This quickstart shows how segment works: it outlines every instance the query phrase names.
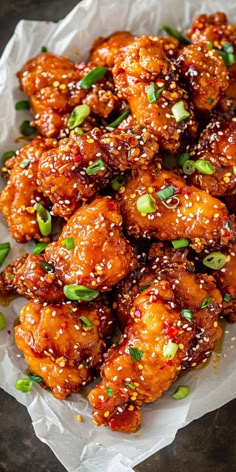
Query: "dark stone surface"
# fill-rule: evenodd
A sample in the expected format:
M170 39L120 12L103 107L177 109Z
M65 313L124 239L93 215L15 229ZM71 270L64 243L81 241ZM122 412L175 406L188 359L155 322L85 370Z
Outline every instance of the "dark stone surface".
M236 399L218 410L208 414L178 432L174 442L135 468L135 472L189 472L193 469L203 472L230 472L236 470L236 426L235 419ZM25 408L0 389L0 472L17 472L20 468L26 472L65 472L64 468L58 461L48 447L37 439L34 433L29 416ZM11 36L18 21L22 18L40 20L59 20L65 15L77 4L77 0L0 0L0 53Z

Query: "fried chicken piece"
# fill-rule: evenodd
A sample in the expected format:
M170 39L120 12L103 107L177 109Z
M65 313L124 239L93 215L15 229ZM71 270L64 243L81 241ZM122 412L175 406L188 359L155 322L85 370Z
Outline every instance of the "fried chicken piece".
M54 55L50 53L42 53L27 62L17 74L22 89L29 97L35 119L32 124L37 127L39 133L44 136L53 137L65 136L65 132L70 112L79 104L85 103L91 108L91 113L102 117L107 118L111 112L119 106L119 100L114 93L114 86L110 81L105 78L95 84L87 90L83 89L79 85L80 80L88 74L95 67L91 64L87 66L85 63L74 63L67 58Z
M135 38L130 32L126 31L118 31L105 38L103 37L98 37L93 44L90 52L90 56L89 60L94 64L98 66L113 67L115 59L119 53L125 51L126 47L133 43Z
M127 273L134 269L137 263L132 247L122 234L122 219L117 202L108 197L96 198L90 205L85 205L78 209L65 226L58 240L48 245L45 250L45 260L54 267L56 276L64 285L71 284L80 284L96 290L105 291L110 290L112 286L119 282ZM68 238L73 238L74 242L74 249L68 249L61 243Z
M222 251L226 256L227 258L226 262L222 269L216 270L212 272L214 277L217 281L217 285L221 291L223 298L223 307L222 314L228 322L232 323L236 323L236 242L229 244L227 248L223 248Z
M200 136L199 141L196 147L195 152L191 154L191 160L197 160L202 159L214 166L215 170L211 175L206 175L196 170L189 178L192 183L198 187L209 192L212 196L218 196L231 195L236 193L236 176L234 172L234 166L236 166L236 121L233 119L226 121L215 121L210 123Z
M51 139L45 139L37 136L31 143L24 146L13 160L14 165L10 172L10 176L7 185L2 191L0 197L0 211L2 211L4 219L8 226L12 237L19 243L23 243L32 239L45 240L40 233L36 217L35 204L40 203L45 204L45 199L37 183L37 177L38 163L41 155L46 151L56 146L58 141ZM9 163L11 168L12 163ZM7 166L7 161L5 165Z
M0 294L6 296L17 292L16 279L16 275L24 263L26 258L27 258L27 254L17 259L12 263L7 266L0 274Z
M112 333L113 320L110 309L103 305L93 303L85 305L79 305L75 303L52 305L43 305L35 301L31 301L22 308L20 315L20 324L15 329L15 340L18 348L23 354L31 372L41 377L44 385L51 389L54 396L58 399L62 400L72 393L78 392L82 386L92 380L102 361L102 356L106 347L106 337Z
M125 52L117 57L113 71L113 75L115 83L120 93L128 102L133 116L142 126L148 129L157 137L160 144L165 150L175 153L179 148L181 139L185 133L192 137L196 135L197 127L193 112L193 107L189 101L189 97L187 91L183 89L179 82L178 71L174 63L169 60L168 57L174 56L178 49L178 41L169 37L150 37L144 36L135 40L133 44L127 48ZM177 122L172 111L172 107L180 101L183 102L183 106L189 114L188 118ZM150 103L147 88L148 86L153 88L159 96L156 100Z
M94 419L97 425L108 425L113 431L132 432L136 431L141 421L140 406L153 401L160 397L171 385L177 377L181 368L181 363L186 355L189 344L193 336L193 332L188 321L182 318L179 309L173 308L172 304L175 300L175 293L165 281L160 281L151 286L135 299L131 313L131 318L118 345L110 350L101 371L102 381L90 393L88 397L93 410ZM191 330L183 329L183 325L187 325Z
M190 92L190 96L196 108L202 113L209 113L214 108L228 86L228 72L223 60L215 50L209 50L207 43L203 42L199 42L196 44L190 45L183 48L178 59L178 64L181 69L184 81L185 81Z
M139 171L135 176L128 179L123 193L119 194L119 198L125 227L127 234L135 236L137 238L142 237L149 238L153 237L163 240L170 241L174 239L187 238L191 241L190 245L199 253L205 245L213 246L217 242L223 240L225 245L232 236L231 232L226 235L224 230L229 218L227 210L224 204L204 191L200 190L193 186L188 186L183 179L175 174L171 171L163 170L159 170L153 166L146 170ZM156 209L153 213L140 213L137 208L137 199L143 195L151 195L155 201ZM174 195L170 198L162 201L157 192L169 187L173 188Z

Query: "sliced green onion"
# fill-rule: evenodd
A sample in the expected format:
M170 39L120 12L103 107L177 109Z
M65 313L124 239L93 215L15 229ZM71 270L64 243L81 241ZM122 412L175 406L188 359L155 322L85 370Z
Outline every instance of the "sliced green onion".
M92 328L94 325L87 317L83 315L84 316L80 316L80 319L83 325L87 328Z
M143 291L150 287L151 284L147 284L149 285L144 285L140 287L140 291Z
M38 255L43 252L46 247L47 247L48 243L40 242L41 243L36 243L34 248L32 252L33 255Z
M15 275L13 274L8 274L7 277L9 280L13 280L15 277Z
M63 290L66 297L71 300L76 300L91 301L98 297L99 293L97 290L95 290L91 289L86 286L82 285L75 285L71 284L73 285L65 285Z
M163 356L164 356L166 360L172 360L175 356L179 348L178 344L172 342L168 342L168 344L164 345L163 350Z
M228 53L226 54L230 53L234 53L234 49L232 44L228 42L226 42L225 44L224 42L223 48L224 52Z
M89 116L90 112L90 108L88 105L84 104L83 104L75 107L72 111L67 123L68 128L71 129L72 129L82 124L85 119Z
M189 244L189 240L186 238L179 238L181 239L173 240L172 239L172 244L175 250L176 249L183 248L188 246Z
M124 382L124 385L128 387L133 390L137 389L135 388L137 387L133 384L128 382Z
M225 229L230 232L231 230L230 224L228 220L225 225Z
M22 391L20 392L26 393L32 390L32 382L28 377L26 378L22 378L17 380L15 386L16 389Z
M151 85L146 86L146 92L148 97L148 101L151 103L153 103L157 101L164 89L164 87L162 87L157 90L155 90L155 86L154 83L150 84Z
M49 273L53 273L55 272L55 268L51 265L49 263L42 261L36 261Z
M77 83L77 87L80 88L84 89L88 89L95 83L102 79L106 73L108 69L105 67L100 66L96 67L91 71L81 80Z
M0 267L1 267L6 258L9 253L10 249L10 243L8 242L4 242L6 243L1 243L0 246Z
M214 99L212 97L208 97L207 99L207 103L210 105L212 105L214 103Z
M143 355L143 353L140 349L133 347L129 347L129 351L131 358L133 361L138 362L140 361Z
M111 387L107 387L106 390L106 392L109 398L112 398L113 394L112 388Z
M208 50L212 50L213 48L212 42L208 42L207 45Z
M233 168L233 172L235 176L236 174L236 166L234 164Z
M181 315L187 320L191 322L192 320L192 310L190 309L182 309L181 311Z
M189 160L190 154L191 153L185 152L181 154L178 160L178 165L179 167L183 167L184 163L188 160Z
M39 226L40 234L41 232L42 236L49 236L52 230L52 218L50 212L41 204L37 204L36 207L36 216L37 222Z
M101 171L104 171L106 167L104 161L100 159L98 160L97 160L92 164L85 169L86 174L89 175L95 174Z
M66 246L66 249L69 250L73 249L75 245L74 242L74 238L72 237L68 238L67 238L62 241L62 245Z
M42 46L41 48L41 52L48 52L48 48L46 46Z
M109 128L117 128L120 124L131 112L131 110L130 109L126 109L118 118L111 123L109 124L108 125Z
M223 301L228 302L231 300L231 295L229 293L225 293L223 299Z
M30 159L25 159L20 163L19 167L23 169L27 167L29 165L30 161Z
M15 105L15 109L18 110L23 110L30 109L30 106L29 101L25 100L24 100L17 102Z
M162 200L165 200L173 196L174 194L174 190L175 190L173 186L169 186L157 192L158 197Z
M173 37L178 40L181 44L187 45L191 44L191 42L188 38L183 35L177 30L167 25L163 25L162 28L169 36Z
M36 128L30 125L30 121L28 120L24 120L26 121L23 121L19 128L22 135L26 137L28 137L36 133Z
M209 162L203 159L200 159L194 162L194 164L195 169L197 169L200 173L208 175L211 175L215 173L216 168Z
M16 152L12 150L8 151L7 151L1 155L1 158L2 164L6 164L4 163L10 158L16 155Z
M189 395L190 391L190 387L186 385L180 385L176 390L172 396L172 398L177 399L175 400L180 400L185 398Z
M146 214L155 212L157 208L156 204L156 200L149 194L144 194L137 199L136 204L137 210L141 213Z
M182 100L173 105L171 109L175 119L177 123L189 118L190 114L188 110L185 109L185 105L183 100Z
M179 205L180 201L178 197L177 196L173 196L169 204L167 199L167 201L164 201L163 199L162 203L166 208L170 209L174 209Z
M1 330L5 329L6 325L6 321L3 313L1 311L0 313L0 330Z
M32 382L38 383L41 383L43 380L43 378L32 373L30 373L29 372L28 377Z
M124 187L125 181L125 176L123 175L119 175L117 176L111 181L111 185L113 189L113 190L118 191L123 185Z
M75 129L75 132L79 135L81 136L85 134L84 133L83 130L79 127Z
M183 171L186 175L190 175L195 172L195 165L194 161L190 160L186 160L183 165Z
M206 296L201 305L201 307L202 309L207 307L211 304L212 300L212 297L211 296L207 296L207 298Z
M225 51L216 49L218 50L216 50L219 55L220 56L221 56L224 62L227 67L235 63L236 61L236 56L234 54L225 52Z
M222 268L225 265L226 261L226 256L222 253L218 251L208 254L203 260L203 263L206 267L217 270Z

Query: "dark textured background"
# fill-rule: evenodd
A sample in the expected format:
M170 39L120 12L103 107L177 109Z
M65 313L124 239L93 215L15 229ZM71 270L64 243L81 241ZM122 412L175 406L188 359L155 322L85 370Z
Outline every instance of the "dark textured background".
M135 468L135 472L189 472L194 469L203 472L230 472L236 470L236 425L235 421L236 399L220 409L206 415L178 432L174 442ZM20 469L26 472L65 472L64 468L55 457L49 448L38 440L35 435L32 427L30 418L25 408L0 389L0 472L16 472ZM49 20L57 21L62 18L77 4L77 0L0 0L0 54L11 36L17 23L20 19Z

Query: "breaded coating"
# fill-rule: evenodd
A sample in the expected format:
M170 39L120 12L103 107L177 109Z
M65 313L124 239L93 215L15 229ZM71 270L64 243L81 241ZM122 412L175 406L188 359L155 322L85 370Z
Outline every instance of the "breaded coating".
M90 52L90 56L89 60L94 64L98 66L113 67L115 59L119 53L125 51L126 47L133 43L135 38L130 32L126 31L118 31L105 38L103 37L98 37L93 44Z
M37 182L37 177L38 163L41 155L46 151L56 146L58 141L51 139L45 139L41 137L37 137L29 144L25 145L14 159L14 166L10 172L10 176L7 185L2 191L0 197L0 211L2 211L4 219L8 226L12 237L19 243L24 243L34 238L40 240L45 240L40 233L36 217L35 204L40 203L45 204L45 199Z
M58 241L52 243L47 246L45 250L45 260L54 267L56 276L64 285L71 284L75 284L84 285L92 289L103 291L109 290L132 270L136 267L137 261L132 247L122 234L122 219L117 202L109 197L102 197L94 200L91 204L83 206L75 212L63 229ZM61 243L68 238L73 238L74 244L74 248L68 249Z
M188 186L183 179L175 174L171 171L163 170L159 170L153 166L147 170L143 170L138 172L135 177L130 177L127 181L124 192L119 194L120 205L126 231L130 235L149 238L153 237L163 240L170 241L174 239L187 238L191 241L190 245L199 253L204 246L212 246L219 241L223 240L226 245L231 236L231 231L227 237L224 230L229 218L227 209L223 203L206 192L198 189L193 186ZM156 207L156 211L149 213L140 213L137 208L137 199L143 195L150 195L155 201ZM173 188L174 196L163 201L158 195L157 192L169 187Z
M226 42L230 42L236 49L236 26L228 23L227 15L223 12L217 12L214 14L209 15L205 14L202 14L196 17L193 22L191 28L187 31L186 35L190 38L192 43L197 43L201 41L208 42L212 44L214 48L222 49L225 43Z
M0 294L5 296L16 293L17 291L16 279L16 275L24 263L27 257L27 254L17 259L12 263L7 266L0 274Z
M135 299L131 313L131 318L118 345L110 350L101 370L102 380L90 393L88 398L93 410L94 421L99 425L107 425L113 430L125 432L135 432L141 421L141 413L138 409L142 404L152 402L158 398L167 390L177 377L181 368L181 363L186 355L189 344L194 334L190 323L181 317L180 309L173 307L175 300L175 294L171 287L164 281L160 281L151 286ZM175 349L175 354L168 354L171 349ZM190 330L182 328L185 324Z
M198 43L184 47L181 51L178 61L183 77L183 79L190 91L190 96L196 108L201 112L209 113L214 108L228 86L228 72L223 60L215 50L211 49L210 51L206 42L198 42Z
M226 121L214 121L210 123L200 136L198 143L190 158L195 161L201 159L208 162L214 166L213 173L209 175L207 175L196 170L189 178L192 183L198 187L209 192L212 196L221 196L236 194L236 174L234 170L236 165L236 123L235 119Z
M217 281L217 286L221 291L223 298L223 307L222 314L228 322L235 323L236 321L236 242L229 244L227 248L223 248L222 251L226 256L227 258L225 265L221 269L213 271L212 272L214 276Z
M112 333L113 320L110 309L103 305L99 304L78 305L74 303L45 306L37 302L31 301L22 308L20 315L20 324L15 329L15 339L17 347L23 354L31 372L41 377L44 385L52 390L53 395L58 399L62 400L72 393L78 392L82 386L92 380L97 369L102 361L102 356L106 347L106 337ZM89 328L85 325L89 321Z
M193 107L189 100L188 92L179 83L178 71L174 63L167 58L173 56L178 49L178 41L169 37L150 37L144 36L139 38L122 54L117 57L113 71L113 75L115 83L121 95L128 101L132 114L138 123L150 130L157 137L160 144L164 149L175 153L179 148L181 139L186 133L190 136L194 137L196 135L197 125L193 112ZM183 102L184 109L189 113L188 117L178 122L172 112L172 107L180 101ZM154 87L155 93L159 94L155 101L150 101L148 94L148 86Z

